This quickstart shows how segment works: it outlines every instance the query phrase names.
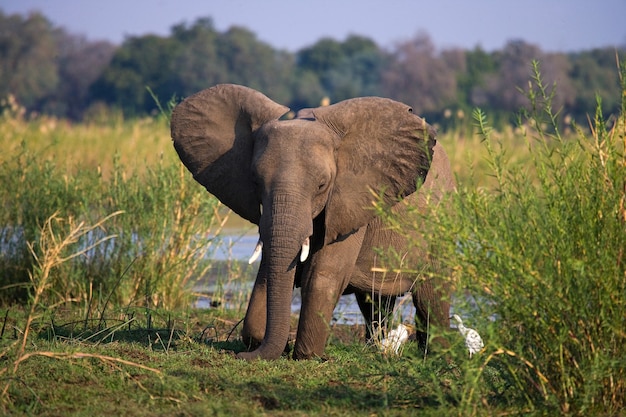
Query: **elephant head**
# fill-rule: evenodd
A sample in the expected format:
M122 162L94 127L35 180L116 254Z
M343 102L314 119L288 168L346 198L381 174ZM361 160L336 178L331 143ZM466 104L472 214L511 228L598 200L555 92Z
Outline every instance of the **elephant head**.
M385 98L368 97L346 100L330 106L300 111L295 119L280 120L290 109L274 102L259 92L243 86L224 84L207 89L187 98L175 108L171 120L171 132L175 148L183 162L197 181L240 216L259 226L260 240L262 244L262 260L259 272L267 280L266 325L263 341L257 350L245 357L277 358L282 352L288 339L291 300L296 266L307 257L301 248L311 240L312 257L317 248L345 238L370 222L374 216L372 201L379 197L391 204L416 191L428 172L435 142L435 131L407 105Z

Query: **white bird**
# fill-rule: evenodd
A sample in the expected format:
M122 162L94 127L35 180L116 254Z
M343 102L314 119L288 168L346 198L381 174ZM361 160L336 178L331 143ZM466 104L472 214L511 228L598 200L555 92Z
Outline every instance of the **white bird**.
M465 339L465 344L469 352L470 359L474 353L478 353L484 346L483 340L477 331L473 329L464 326L462 320L459 316L455 314L451 317L458 322L457 326L459 331Z
M387 338L382 339L381 344L381 350L386 353L393 351L397 355L400 348L408 339L409 335L409 328L405 325L401 323L397 328L390 331Z

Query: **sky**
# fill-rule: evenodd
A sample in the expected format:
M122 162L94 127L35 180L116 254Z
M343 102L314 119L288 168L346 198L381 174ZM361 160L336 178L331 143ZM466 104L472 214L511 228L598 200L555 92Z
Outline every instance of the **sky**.
M25 16L31 11L40 11L56 26L63 26L69 33L86 36L91 41L107 40L120 45L127 36L139 36L147 34L169 35L171 26L182 23L192 24L199 17L212 17L216 30L223 31L234 25L243 26L256 34L258 39L276 48L295 52L316 42L325 36L341 41L351 34L362 35L374 40L380 47L389 48L418 34L427 34L439 50L457 47L469 49L479 46L488 51L501 49L509 40L520 40L537 45L545 52L567 52L626 45L626 0L375 0L293 0L289 2L276 0L0 0L0 9L6 14L18 13Z

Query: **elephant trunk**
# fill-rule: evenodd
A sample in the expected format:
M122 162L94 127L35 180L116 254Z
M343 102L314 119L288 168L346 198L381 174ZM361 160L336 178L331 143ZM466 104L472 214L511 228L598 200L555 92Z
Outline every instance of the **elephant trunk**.
M303 245L312 231L312 226L302 228L304 215L308 211L290 201L295 200L301 203L301 199L286 198L285 195L272 199L271 208L264 211L260 224L260 230L263 261L260 266L266 270L258 271L267 277L267 311L265 335L261 344L254 352L242 352L237 356L243 359L275 359L281 356L287 344L290 327L291 305L296 267ZM305 220L304 224L310 224L311 220Z

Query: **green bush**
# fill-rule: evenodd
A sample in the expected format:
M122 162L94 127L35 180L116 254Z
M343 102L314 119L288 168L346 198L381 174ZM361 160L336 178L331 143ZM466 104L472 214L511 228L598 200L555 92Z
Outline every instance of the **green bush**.
M484 113L477 110L473 115L490 155L490 163L498 185L490 190L472 188L471 184L462 185L453 199L453 216L440 218L438 241L447 242L446 260L454 275L459 310L469 316L477 328L483 329L488 346L477 361L482 372L491 367L505 368L512 383L510 389L520 392L530 408L581 414L593 412L613 413L626 406L626 296L626 157L623 152L626 141L626 95L621 113L609 130L599 109L588 132L578 128L578 141L564 141L551 106L555 91L547 89L540 76L539 63L533 64L535 77L526 93L533 107L519 117L530 149L535 157L532 166L508 164L504 144L492 142ZM478 377L474 386L468 386L465 399L470 402L479 400L471 396L486 395Z
M201 192L181 164L157 164L147 168L141 166L141 176L115 162L112 174L105 179L97 169L81 169L75 175L65 172L50 161L42 162L23 145L17 154L10 157L0 165L0 197L4 205L0 215L1 235L0 275L3 279L0 294L0 301L6 303L24 300L28 294L34 259L27 243L32 242L36 251L42 225L52 216L92 224L114 212L123 212L101 227L81 237L71 250L87 247L104 236L114 235L111 239L91 249L82 256L56 266L50 277L48 290L41 298L42 303L51 305L61 301L72 301L88 308L106 307L108 302L115 306L139 305L151 308L169 308L188 307L191 302L193 280L202 277L209 265L207 255L221 225L217 222L218 200Z
M556 89L543 85L538 62L533 62L534 77L526 93L533 106L518 117L527 145L533 157L530 163L515 162L507 152L507 144L493 138L484 113L477 109L473 116L488 153L488 163L496 185L491 188L474 186L485 181L471 177L458 185L457 192L450 196L450 211L442 210L426 214L418 213L406 224L389 216L390 227L407 231L426 221L432 225L433 250L445 266L446 277L454 283L453 310L467 319L467 325L478 330L485 342L485 349L469 361L459 333L450 334L452 349L443 353L463 365L459 395L462 414L472 414L488 405L496 408L512 406L521 411L575 414L599 413L611 415L626 407L626 191L626 71L621 70L623 101L621 114L607 122L601 113L601 102L588 130L574 126L578 139L563 139L552 104Z

